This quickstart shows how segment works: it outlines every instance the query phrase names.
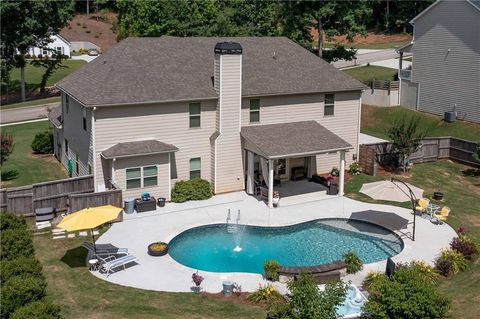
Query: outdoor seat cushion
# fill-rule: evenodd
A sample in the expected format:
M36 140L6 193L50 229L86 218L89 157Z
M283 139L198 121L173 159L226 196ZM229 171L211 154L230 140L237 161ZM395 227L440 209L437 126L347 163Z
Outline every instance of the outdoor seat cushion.
M297 275L301 273L319 274L324 273L335 271L339 271L347 267L345 263L346 262L339 260L333 262L321 265L314 266L308 267L287 267L281 266L279 272L280 275L289 276L293 276Z
M46 207L44 208L39 208L35 209L35 216L36 222L40 222L49 221L53 219L54 218L55 210L53 207Z

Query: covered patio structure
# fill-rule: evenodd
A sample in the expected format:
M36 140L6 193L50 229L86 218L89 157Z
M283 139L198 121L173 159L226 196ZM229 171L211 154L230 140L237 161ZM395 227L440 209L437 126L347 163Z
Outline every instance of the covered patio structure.
M289 180L295 180L299 178L308 178L317 173L317 155L326 154L339 154L339 196L343 196L344 192L345 153L354 147L315 121L303 121L286 123L248 126L241 129L242 144L245 151L246 193L255 194L257 175L261 170L261 177L268 190L268 206L273 208L273 201L274 185L279 183L282 179Z

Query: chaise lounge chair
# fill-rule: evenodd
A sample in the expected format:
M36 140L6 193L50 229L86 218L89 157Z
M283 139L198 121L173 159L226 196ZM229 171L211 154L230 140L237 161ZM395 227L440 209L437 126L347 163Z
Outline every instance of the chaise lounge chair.
M119 248L114 246L110 244L98 244L94 246L92 243L88 242L84 242L82 246L85 248L89 251L89 255L93 256L94 255L100 256L111 255L128 255L128 249L126 248Z
M126 270L125 266L130 263L134 262L138 263L138 261L136 257L132 255L128 255L118 258L112 257L114 258L107 261L106 261L102 264L100 268L100 272L103 273L107 275L107 277L112 273L115 268L122 267L122 265L124 270Z

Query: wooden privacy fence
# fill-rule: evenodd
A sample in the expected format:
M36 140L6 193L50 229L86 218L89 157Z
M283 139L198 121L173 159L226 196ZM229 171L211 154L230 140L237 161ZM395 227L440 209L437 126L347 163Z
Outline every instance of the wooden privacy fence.
M378 90L387 90L389 95L392 90L398 91L399 89L399 81L393 81L379 80L373 79L370 81L364 81L363 83L370 87L371 91Z
M435 161L443 159L448 159L472 166L480 167L480 162L474 160L472 156L477 147L477 143L472 141L465 140L452 137L432 137L423 139L420 149L409 157L408 160L413 163L418 163ZM388 163L391 158L390 152L392 143L387 142L372 144L360 145L359 158L359 163L365 173L372 175L376 175L376 164L380 164Z
M35 209L45 207L52 207L56 208L57 212L72 212L83 208L111 204L122 208L122 194L121 190L112 190L94 193L94 182L92 174L85 176L58 180L30 185L21 187L4 189L0 189L0 197L1 201L0 206L1 211L7 211L12 212L18 215L30 216L34 215Z

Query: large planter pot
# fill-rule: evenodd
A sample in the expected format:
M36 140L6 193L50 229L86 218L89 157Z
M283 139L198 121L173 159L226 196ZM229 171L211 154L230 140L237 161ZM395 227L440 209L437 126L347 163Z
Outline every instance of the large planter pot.
M148 251L149 255L154 256L162 256L167 254L168 250L168 244L163 242L157 242L150 244L148 247Z

